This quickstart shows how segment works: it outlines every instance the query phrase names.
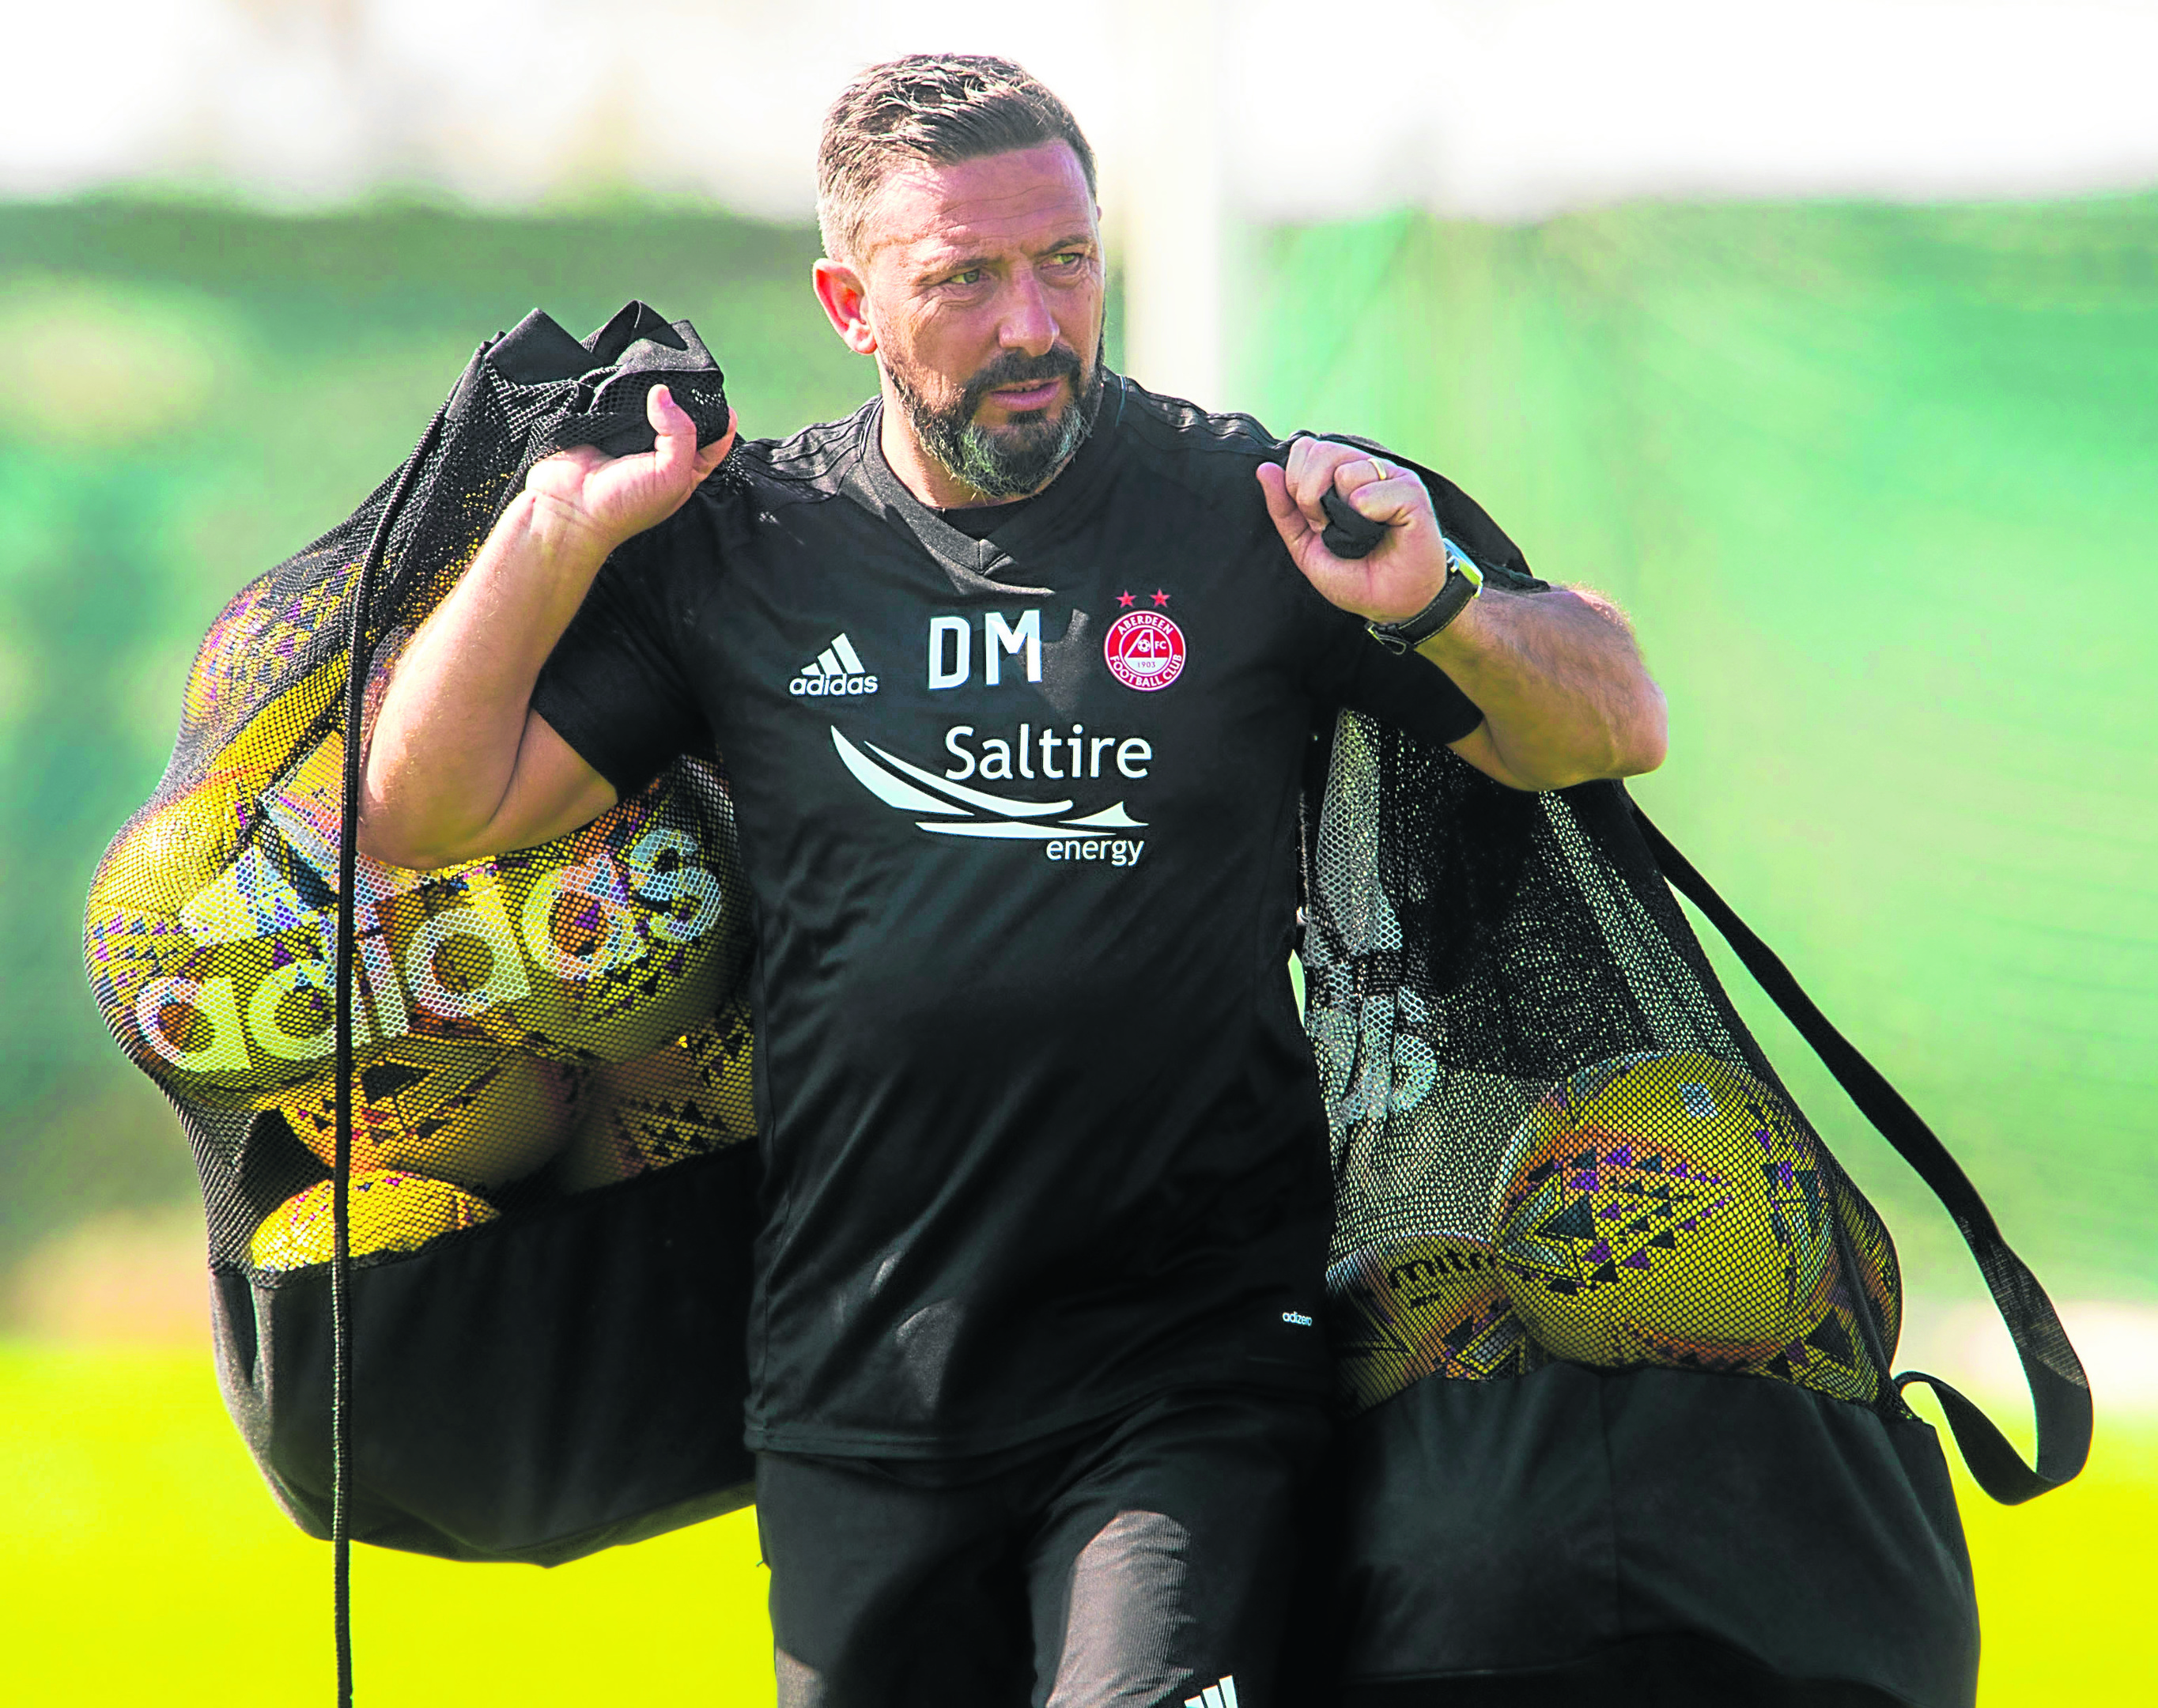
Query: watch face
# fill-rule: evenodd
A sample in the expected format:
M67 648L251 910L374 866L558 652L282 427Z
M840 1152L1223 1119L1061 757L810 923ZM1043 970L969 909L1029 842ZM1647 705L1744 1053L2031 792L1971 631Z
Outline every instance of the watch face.
M1463 575L1477 592L1481 593L1484 580L1483 572L1469 555L1449 539L1442 534L1442 542L1451 574L1457 572Z

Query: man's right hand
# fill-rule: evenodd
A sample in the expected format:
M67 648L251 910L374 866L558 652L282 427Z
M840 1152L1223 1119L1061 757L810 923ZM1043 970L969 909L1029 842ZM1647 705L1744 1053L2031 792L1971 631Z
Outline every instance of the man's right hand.
M622 542L670 517L730 453L736 439L734 415L723 437L700 451L694 423L663 385L653 385L647 395L647 415L658 438L652 452L612 457L589 445L559 452L536 463L528 475L524 490L536 503L535 524L567 538L582 535L603 557Z
M700 452L691 420L658 384L647 395L648 416L658 436L652 452L612 458L592 446L566 450L537 462L465 575L415 636L396 665L369 746L359 843L368 854L407 868L431 869L552 839L591 821L615 803L614 788L529 707L537 675L613 549L674 514L731 452L736 435L731 415L726 436Z

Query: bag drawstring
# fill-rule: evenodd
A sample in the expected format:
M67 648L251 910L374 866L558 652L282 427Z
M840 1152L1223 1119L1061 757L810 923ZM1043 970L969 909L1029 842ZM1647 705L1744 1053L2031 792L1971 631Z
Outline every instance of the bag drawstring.
M2001 1504L2018 1504L2073 1479L2086 1463L2093 1434L2093 1405L2088 1380L2053 1306L2029 1268L2006 1243L1987 1205L1944 1145L1882 1075L1820 1011L1781 961L1635 805L1634 819L1665 880L1713 923L1747 969L1817 1054L1854 1103L1929 1187L1949 1212L1976 1262L2012 1339L2031 1392L2037 1440L2036 1467L2027 1463L1976 1405L1939 1378L1913 1370L1892 1378L1897 1390L1921 1382L1934 1390L1964 1462L1985 1493Z
M395 524L441 435L449 407L446 403L436 413L399 475L374 531L352 589L348 632L348 674L343 717L343 793L339 832L334 976L335 1138L333 1167L333 1250L330 1279L333 1357L331 1412L333 1618L338 1708L350 1708L354 1693L351 1637L350 1499L353 1478L348 1427L353 1363L350 1319L349 1184L353 1141L353 1048L357 923L357 842L364 708L372 648L370 613L375 584Z

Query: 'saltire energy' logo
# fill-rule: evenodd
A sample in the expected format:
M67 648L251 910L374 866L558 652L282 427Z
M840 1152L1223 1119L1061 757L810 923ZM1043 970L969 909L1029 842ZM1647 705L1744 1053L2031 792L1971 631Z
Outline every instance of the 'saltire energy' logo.
M1186 646L1180 627L1168 617L1154 611L1133 611L1118 618L1107 629L1104 642L1104 657L1110 672L1128 688L1144 692L1159 691L1169 686L1180 674L1185 661Z

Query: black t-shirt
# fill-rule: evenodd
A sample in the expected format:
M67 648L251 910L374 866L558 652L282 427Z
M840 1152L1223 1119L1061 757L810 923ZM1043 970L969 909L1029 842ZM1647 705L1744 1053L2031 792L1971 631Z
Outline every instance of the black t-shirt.
M750 1331L751 1447L806 1453L927 1458L991 1452L1047 1435L1170 1386L1226 1384L1319 1391L1328 1380L1319 1308L1331 1214L1324 1108L1287 972L1298 899L1298 787L1314 728L1350 704L1443 742L1475 728L1477 710L1428 662L1390 654L1296 571L1267 517L1253 470L1281 447L1248 419L1207 415L1110 377L1092 436L1051 486L974 539L909 495L878 450L878 405L786 441L746 443L678 515L616 553L540 679L534 708L624 794L682 751L716 750L731 780L755 920L754 1001L766 1199Z
M942 520L970 539L978 541L1001 529L1034 502L1032 497L984 506L935 510L934 513Z

